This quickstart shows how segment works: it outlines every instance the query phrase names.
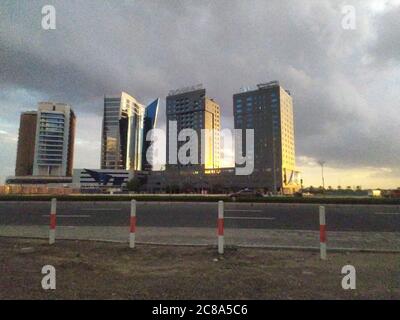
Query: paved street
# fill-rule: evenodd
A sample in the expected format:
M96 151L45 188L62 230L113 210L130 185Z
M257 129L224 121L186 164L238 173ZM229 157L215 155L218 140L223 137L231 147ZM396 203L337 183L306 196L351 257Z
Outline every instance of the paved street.
M266 229L305 230L315 231L319 229L318 212L319 205L313 204L275 204L225 203L225 225L227 229L234 228ZM214 228L216 224L217 212L217 203L192 202L150 202L142 203L138 202L137 213L137 222L139 227L175 227ZM328 231L392 232L400 232L400 206L378 205L326 205ZM57 225L62 226L128 226L130 202L58 202L57 213ZM50 202L0 202L0 225L7 226L24 226L47 225L49 220Z

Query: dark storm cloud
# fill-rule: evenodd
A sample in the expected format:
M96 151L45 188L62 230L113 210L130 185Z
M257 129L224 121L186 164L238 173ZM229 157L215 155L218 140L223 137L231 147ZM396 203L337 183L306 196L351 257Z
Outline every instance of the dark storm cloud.
M165 97L169 90L202 82L210 95L221 104L224 126L232 126L232 94L239 91L240 87L277 79L292 92L295 105L297 154L315 158L324 158L334 165L342 167L361 166L396 166L400 157L400 145L398 139L390 133L399 119L398 113L392 118L393 101L389 100L379 107L380 112L387 110L387 117L378 114L373 98L379 91L368 86L369 68L361 62L367 48L372 48L367 36L369 24L362 2L354 2L358 11L358 29L350 31L341 28L341 1L170 1L54 1L7 2L1 5L2 13L0 40L0 85L9 93L17 87L41 93L42 97L71 103L78 112L101 114L101 95L126 90L145 103L157 96ZM390 39L399 39L394 28L397 9L375 19L376 34L383 35L375 46L385 48L375 55L377 60L395 58L397 49ZM45 31L40 28L40 7L45 4L54 4L57 11L57 30ZM393 86L384 89L393 92ZM0 116L6 112L0 108Z
M108 88L114 85L112 77L104 79L101 73L97 74L92 70L86 70L68 61L60 60L54 63L47 60L45 56L41 56L34 52L28 54L20 49L6 48L2 53L0 64L0 68L2 72L0 76L0 82L5 86L12 88L24 88L51 96L54 100L67 101L72 104L81 103L104 91Z
M376 60L374 62L381 63L395 63L400 61L400 6L399 6L385 12L377 18L374 22L377 31L376 38L371 47L371 53Z

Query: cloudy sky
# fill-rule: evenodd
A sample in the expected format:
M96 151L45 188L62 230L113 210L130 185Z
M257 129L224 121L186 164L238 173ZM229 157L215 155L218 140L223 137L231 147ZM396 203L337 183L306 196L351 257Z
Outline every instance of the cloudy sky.
M75 167L99 168L102 101L103 95L124 90L146 104L156 97L163 98L160 125L165 121L165 97L169 90L203 82L208 92L221 106L223 118L222 127L233 127L232 95L243 87L278 79L283 86L291 91L294 99L297 164L302 172L305 185L321 185L320 172L316 160L326 160L326 185L361 185L365 187L400 187L400 114L399 110L400 60L400 0L343 1L337 0L270 0L203 0L145 0L105 1L99 0L69 1L0 0L0 184L7 175L14 175L19 116L21 111L35 109L38 101L59 101L72 105L78 117ZM41 8L48 3L56 8L56 30L43 30ZM343 28L343 8L346 4L355 7L356 27L353 31Z

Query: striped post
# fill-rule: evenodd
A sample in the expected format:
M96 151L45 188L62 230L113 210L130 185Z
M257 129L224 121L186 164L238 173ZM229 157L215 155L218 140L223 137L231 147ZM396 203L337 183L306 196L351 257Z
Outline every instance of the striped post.
M130 221L130 229L129 242L129 246L130 248L134 248L135 246L135 241L136 223L136 200L132 200L131 202Z
M51 245L55 243L56 227L56 212L57 202L56 198L53 198L51 201L50 223L49 236L49 244Z
M218 201L218 246L218 252L219 254L223 254L224 252L224 205L223 201Z
M327 258L327 251L326 242L327 238L326 233L326 226L325 207L320 205L319 210L320 232L320 256L322 260L326 260Z

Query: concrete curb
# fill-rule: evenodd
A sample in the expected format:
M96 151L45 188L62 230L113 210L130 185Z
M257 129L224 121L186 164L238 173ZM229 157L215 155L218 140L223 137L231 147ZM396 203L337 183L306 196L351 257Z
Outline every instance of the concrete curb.
M317 246L313 247L307 246L290 246L268 245L226 245L226 249L246 248L276 250L299 251L315 251L319 252L320 248ZM348 252L371 253L377 253L400 254L400 250L383 249L357 248L350 247L346 248L335 247L331 248L327 248L328 253L331 252ZM148 242L142 242L138 241L135 243L139 245L152 246L161 246L165 247L169 246L180 247L202 247L217 248L217 244L213 245L209 244L178 243L170 243ZM124 243L128 244L128 240L124 241L122 240L100 239L84 239L62 238L57 241L89 241L111 243ZM43 240L48 239L44 237L31 237L9 236L4 236L0 235L0 238L28 239Z

